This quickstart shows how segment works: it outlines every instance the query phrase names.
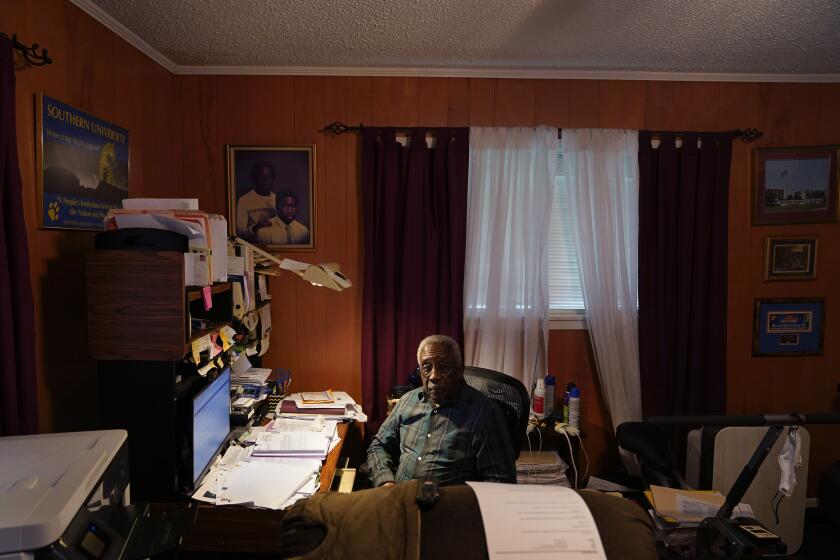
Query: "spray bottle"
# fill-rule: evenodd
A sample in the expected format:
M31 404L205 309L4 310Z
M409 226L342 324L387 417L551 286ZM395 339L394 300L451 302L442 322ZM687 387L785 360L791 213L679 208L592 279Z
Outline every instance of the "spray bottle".
M546 390L545 399L545 415L549 416L554 412L555 398L555 385L556 381L555 377L551 375L547 375L545 378L545 386Z
M545 394L546 392L543 378L538 378L537 380L536 387L533 394L533 410L535 415L539 418L543 418L545 415Z
M569 422L569 415L570 393L572 388L575 388L575 384L571 382L567 384L567 386L564 395L563 401L562 422L568 424Z
M580 390L575 386L569 391L569 415L568 424L572 427L579 429L580 419Z

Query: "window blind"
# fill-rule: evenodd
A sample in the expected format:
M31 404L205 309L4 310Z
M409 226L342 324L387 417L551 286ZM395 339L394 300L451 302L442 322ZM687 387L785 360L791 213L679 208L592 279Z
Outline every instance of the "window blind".
M548 252L549 302L550 309L576 311L584 310L584 305L570 210L569 195L564 174L562 148L558 154L557 173L555 180L555 190L549 229Z

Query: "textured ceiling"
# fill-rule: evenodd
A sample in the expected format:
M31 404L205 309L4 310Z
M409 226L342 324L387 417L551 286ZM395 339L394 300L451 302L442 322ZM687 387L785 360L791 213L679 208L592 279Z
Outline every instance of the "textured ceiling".
M806 74L840 74L840 0L377 0L90 0L178 66L393 67L472 69L524 69L662 72Z

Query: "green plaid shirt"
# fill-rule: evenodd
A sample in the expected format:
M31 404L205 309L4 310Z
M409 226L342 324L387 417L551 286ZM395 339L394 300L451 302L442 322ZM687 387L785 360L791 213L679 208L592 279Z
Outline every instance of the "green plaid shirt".
M367 454L370 477L374 487L392 481L398 482L413 479L432 477L440 484L456 484L471 480L497 481L515 483L516 478L513 454L508 432L501 412L489 399L463 382L452 402L435 408L421 388L410 391L401 398L372 441Z

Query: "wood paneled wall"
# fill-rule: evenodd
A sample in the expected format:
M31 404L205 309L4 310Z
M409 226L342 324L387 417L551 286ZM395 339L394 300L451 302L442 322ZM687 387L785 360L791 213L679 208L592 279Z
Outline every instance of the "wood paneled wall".
M35 310L40 430L46 432L92 428L98 420L97 390L95 364L88 356L86 344L85 255L93 246L93 233L87 232L37 229L35 157L35 95L41 92L128 129L130 133L130 188L133 195L155 194L164 196L182 187L180 141L173 131L180 131L180 117L176 110L177 78L65 0L0 2L1 32L17 33L22 43L36 42L47 48L54 64L38 68L26 68L16 71L17 133Z
M330 139L317 130L336 119L350 124L420 126L528 126L537 125L668 130L721 130L756 126L766 135L753 145L735 142L732 162L729 236L728 411L732 413L828 409L838 379L840 312L832 313L837 301L839 224L751 227L750 222L750 152L752 147L840 144L840 84L787 84L372 77L210 76L172 76L64 0L0 3L1 20L25 40L47 45L56 61L51 67L18 72L18 128L38 325L39 393L44 429L66 429L86 423L93 369L84 349L83 255L91 246L90 234L35 229L32 93L41 91L128 128L131 134L131 186L133 196L198 196L203 210L226 212L224 144L316 144L316 252L285 254L312 261L338 261L355 285L343 294L317 289L289 276L272 279L274 331L266 363L293 369L295 389L343 388L360 398L362 230L358 175L359 143L355 134ZM753 301L756 297L825 295L826 299L825 350L823 356L806 358L752 358L751 351ZM764 236L774 234L819 234L820 258L817 281L772 283L762 282ZM574 380L598 395L586 333L551 333L549 365L560 381ZM815 475L838 456L833 444L838 428L812 429L811 494ZM591 434L608 432L605 409L596 399L584 402L584 421ZM595 464L610 465L608 436L591 436Z
M732 413L801 410L828 410L839 375L837 368L840 315L830 313L837 293L839 225L750 227L750 152L753 147L840 143L840 109L833 101L840 93L839 85L478 79L456 78L282 77L186 77L181 80L186 176L199 175L190 194L198 195L207 210L224 211L223 145L227 143L317 144L317 253L300 255L303 259L341 262L356 286L340 295L303 285L291 277L272 281L274 328L268 362L292 368L297 388L344 387L359 398L362 261L358 174L358 138L352 134L332 139L316 131L334 119L353 124L404 126L523 126L592 127L667 130L722 130L751 127L762 129L766 137L751 145L735 142L730 193L730 288L728 364L728 410ZM753 298L777 295L823 295L827 297L826 352L819 358L751 358ZM584 414L595 464L604 468L616 464L607 416L597 386L589 341L585 333L553 332L550 341L549 367L563 382L572 380L584 386ZM762 277L764 236L783 233L792 234L816 233L822 237L818 280L810 282L764 283ZM829 441L839 428L813 429L812 473L819 472L837 456Z

